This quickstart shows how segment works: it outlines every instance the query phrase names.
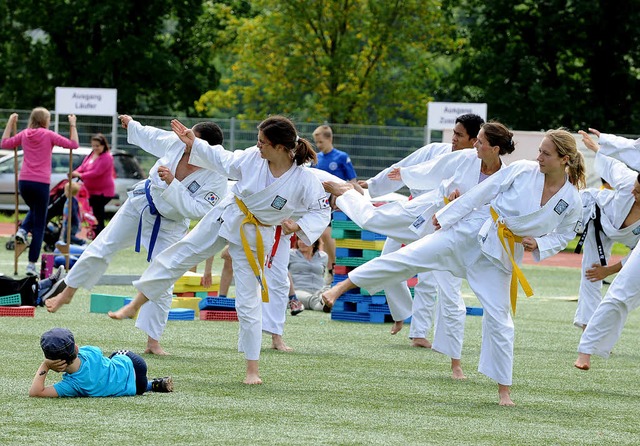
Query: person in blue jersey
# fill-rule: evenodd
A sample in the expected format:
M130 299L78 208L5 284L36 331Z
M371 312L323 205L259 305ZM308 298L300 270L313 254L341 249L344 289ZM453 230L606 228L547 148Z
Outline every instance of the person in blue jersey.
M119 350L107 358L97 346L78 346L71 331L65 328L54 328L42 334L40 342L45 358L36 373L29 391L29 397L109 397L141 395L147 391L162 392L173 392L173 382L171 377L157 378L150 381L147 378L147 365L143 358L136 354L125 350ZM61 381L49 386L44 385L49 370L63 373Z

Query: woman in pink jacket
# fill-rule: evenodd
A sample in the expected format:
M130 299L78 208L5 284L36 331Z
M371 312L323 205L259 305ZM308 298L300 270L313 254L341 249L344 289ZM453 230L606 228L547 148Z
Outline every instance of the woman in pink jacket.
M96 237L104 228L105 212L105 206L115 195L115 176L114 163L108 142L103 134L99 133L92 136L91 141L92 153L87 156L79 168L72 173L72 176L82 180L90 196L89 201L98 223L95 232Z
M35 264L38 260L43 241L49 200L50 182L52 166L52 151L54 146L60 146L65 148L74 149L78 147L78 133L76 127L76 115L69 115L70 135L69 139L49 130L50 120L50 113L46 108L38 107L32 110L29 120L28 128L10 137L13 128L17 127L18 113L11 113L2 137L1 145L2 149L15 149L22 145L23 153L23 160L19 175L19 193L30 209L16 234L16 242L26 243L27 235L31 231L32 237L28 258L27 275L37 275Z

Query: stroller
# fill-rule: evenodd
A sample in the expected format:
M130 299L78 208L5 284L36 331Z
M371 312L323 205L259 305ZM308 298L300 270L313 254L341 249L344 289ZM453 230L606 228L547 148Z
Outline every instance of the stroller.
M61 238L65 209L67 198L65 194L65 190L68 180L64 179L54 186L50 192L47 220L44 236L44 250L52 253L55 249L55 243ZM81 182L73 182L77 185L81 185L78 193L73 198L77 199L78 207L78 218L80 222L80 226L86 228L87 239L92 240L95 236L95 229L97 225L97 221L89 203L89 194L86 188ZM62 235L63 239L66 234Z

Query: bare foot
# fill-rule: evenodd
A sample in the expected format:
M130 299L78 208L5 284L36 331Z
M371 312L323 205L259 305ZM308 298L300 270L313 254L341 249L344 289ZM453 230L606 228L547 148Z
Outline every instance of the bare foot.
M354 184L346 182L340 183L335 182L331 181L324 181L323 184L325 191L330 193L336 196L336 197L340 196L349 190L354 189Z
M590 369L590 354L580 353L579 353L576 361L574 364L575 367L582 370L586 370L585 371Z
M429 349L432 348L432 345L430 341L429 341L425 338L412 338L412 344L411 342L412 347L425 348Z
M272 348L279 351L289 352L293 352L293 348L287 346L284 341L281 335L272 334Z
M251 374L247 374L243 382L243 384L252 385L262 384L262 382L261 378L257 375Z
M124 319L133 318L138 310L130 303L129 303L118 310L114 312L108 312L108 316L113 319L121 320Z
M341 295L334 292L332 292L333 288L331 288L323 293L322 293L321 297L324 304L323 311L328 313L329 311L330 313L336 299Z
M59 308L66 304L70 303L73 297L73 292L71 288L68 287L55 297L50 298L45 301L45 305L47 309L47 311L51 313L55 313Z
M466 377L463 372L461 365L461 361L458 359L452 359L451 361L452 377L454 380L464 380L467 378Z
M157 340L154 339L149 337L147 343L147 347L144 352L145 353L153 354L162 356L169 355L162 347Z
M391 335L394 335L401 331L403 327L404 323L404 321L394 321L393 325L390 332L391 332Z
M503 385L499 384L499 405L502 406L515 406L515 403L511 400L510 395L510 386Z

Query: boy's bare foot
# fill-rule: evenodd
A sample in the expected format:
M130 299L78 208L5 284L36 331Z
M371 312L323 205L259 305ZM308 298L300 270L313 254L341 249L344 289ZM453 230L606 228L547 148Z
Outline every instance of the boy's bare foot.
M354 189L354 184L346 182L340 183L335 182L331 181L324 181L323 184L325 191L330 193L336 196L336 197L340 196L349 190Z
M68 287L66 287L61 293L56 296L50 298L45 301L45 305L49 313L54 313L62 306L71 302L75 289Z
M108 312L108 316L113 319L121 320L124 319L133 318L135 315L138 309L133 306L131 302L118 310L114 312Z
M401 331L403 327L404 323L404 321L394 321L394 322L391 329L391 335L394 335Z
M429 341L425 338L412 338L412 344L411 342L412 347L425 348L429 349L432 348L432 345L430 341Z
M145 349L144 353L146 353L163 356L165 355L169 355L162 347L157 340L154 339L149 337L148 340L147 344L147 348Z
M515 403L511 400L510 395L510 386L503 385L499 384L499 405L502 406L515 406Z
M466 377L463 372L461 365L461 361L458 359L452 359L451 361L452 377L454 380L464 380L467 378Z
M575 367L582 370L586 370L585 371L590 369L590 354L580 353L579 353L577 359L574 364Z
M289 352L293 352L293 348L287 346L284 341L281 335L273 334L272 335L272 348L279 351Z

